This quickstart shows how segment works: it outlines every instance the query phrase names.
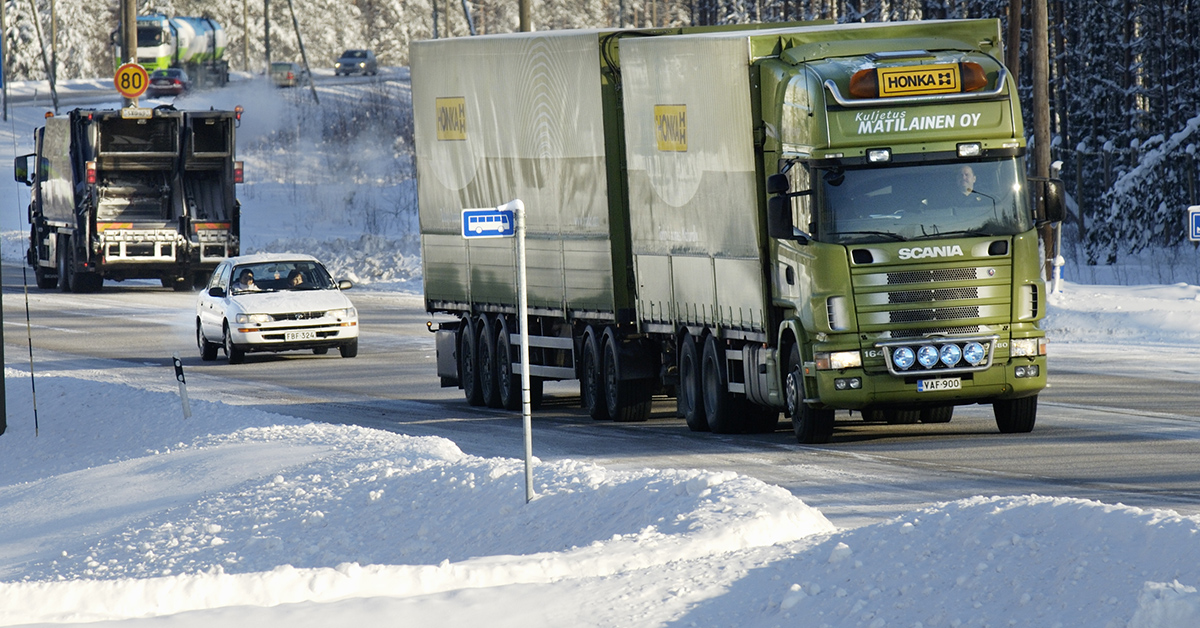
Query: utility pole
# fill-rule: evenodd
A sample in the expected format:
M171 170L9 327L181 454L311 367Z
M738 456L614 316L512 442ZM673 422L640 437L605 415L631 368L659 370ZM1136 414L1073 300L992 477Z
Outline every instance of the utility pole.
M123 63L137 63L136 0L122 0L122 49ZM129 108L137 106L137 99L131 98L125 98L124 107Z
M1005 64L1015 83L1019 84L1020 54L1022 15L1022 0L1009 0L1007 39L1008 45L1005 52Z
M312 76L303 41L297 18L294 9L293 0L288 0L288 4L293 24L295 30L305 69L312 94L316 103L319 104L319 99L315 87L315 83Z
M54 74L47 55L40 25L40 20L34 0L29 0L40 51L44 66L48 79L54 112L57 116L59 109Z
M270 72L271 59L270 38L269 0L264 0L264 28L265 50L266 70L269 75Z
M7 86L8 82L7 69L8 65L7 40L6 0L0 0L0 90L3 100L2 108L3 120L8 121L8 97Z
M249 72L250 70L248 60L249 36L248 11L248 0L243 0L243 67L244 71Z
M1051 161L1050 143L1049 79L1048 38L1048 19L1047 0L1032 0L1031 8L1032 38L1032 64L1035 177L1049 177ZM1047 279L1051 278L1054 261L1058 255L1056 229L1061 226L1057 224L1047 224L1040 229L1045 251L1044 275Z
M532 32L530 12L530 0L519 0L519 28L520 32Z

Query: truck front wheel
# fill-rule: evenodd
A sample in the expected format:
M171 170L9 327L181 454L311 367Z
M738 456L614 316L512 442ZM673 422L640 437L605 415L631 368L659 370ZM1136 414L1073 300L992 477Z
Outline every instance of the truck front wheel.
M801 359L798 345L793 345L789 357L786 381L787 408L791 417L797 440L800 444L825 444L831 439L834 425L834 413L832 409L817 409L804 402L805 393Z
M1001 433L1027 433L1032 431L1035 426L1038 396L1034 396L1009 400L1000 400L993 402L993 409L997 425Z

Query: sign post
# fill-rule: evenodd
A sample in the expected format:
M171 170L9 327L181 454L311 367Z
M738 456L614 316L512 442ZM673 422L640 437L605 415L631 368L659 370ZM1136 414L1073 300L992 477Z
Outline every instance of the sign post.
M524 436L526 488L526 500L528 504L533 498L531 412L531 392L529 360L529 334L526 329L528 318L525 237L525 209L522 201L518 199L494 208L472 209L462 209L462 236L467 239L483 238L516 237L518 269L518 323L521 336L520 348L523 426Z
M1200 242L1200 205L1188 207L1188 224L1189 240L1196 242Z

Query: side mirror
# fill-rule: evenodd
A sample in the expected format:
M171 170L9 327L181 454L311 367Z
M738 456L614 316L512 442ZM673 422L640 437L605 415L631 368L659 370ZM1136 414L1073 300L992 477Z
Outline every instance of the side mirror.
M339 290L350 290L353 286L352 282L348 280L340 280L337 284Z
M213 287L208 289L208 295L213 297L220 298L224 298L226 295L226 291L219 287Z
M793 225L792 214L789 199L785 196L773 196L768 199L768 234L771 238L780 239L790 239L793 234Z
M1063 182L1058 179L1051 179L1046 182L1044 195L1045 217L1048 222L1055 223L1060 222L1064 219L1065 213L1065 207L1063 186Z
M23 183L27 186L32 186L33 181L29 178L28 160L32 155L27 154L14 158L14 175L15 181Z
M766 190L769 195L774 195L785 194L789 192L790 184L786 174L778 173L769 176L766 185Z

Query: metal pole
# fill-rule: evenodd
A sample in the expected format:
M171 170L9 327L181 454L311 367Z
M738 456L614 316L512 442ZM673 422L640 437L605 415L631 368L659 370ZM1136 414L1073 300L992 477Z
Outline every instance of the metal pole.
M47 55L40 25L40 21L34 0L29 0L40 51L43 62L48 79L53 106L56 116L59 111L58 101L53 72Z
M137 53L136 0L124 0L122 17L123 29L123 55L125 63L137 63ZM136 107L138 103L136 98L125 98L125 107Z
M526 483L526 500L528 504L534 498L532 468L531 397L529 348L530 331L528 327L528 310L525 236L526 232L525 207L519 198L507 204L514 211L517 242L519 297L518 323L521 334L521 374Z
M266 72L270 73L271 58L270 39L269 1L270 0L264 0L264 30L265 50Z
M315 87L308 61L303 41L294 9L293 0L288 0L288 4L293 24L296 34L311 91L315 102L319 105L319 99Z
M243 67L244 71L249 72L250 70L248 62L249 35L248 12L248 0L243 0Z
M2 108L2 114L4 122L8 120L8 98L7 85L8 81L7 68L8 63L7 58L7 39L6 0L0 0L0 95L3 99Z
M519 32L531 32L532 30L530 12L530 0L519 0Z

